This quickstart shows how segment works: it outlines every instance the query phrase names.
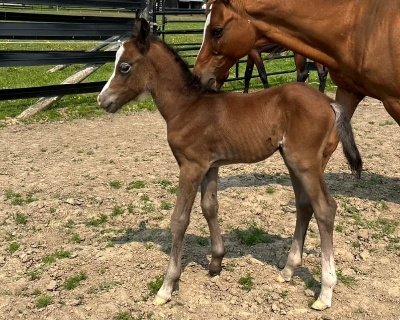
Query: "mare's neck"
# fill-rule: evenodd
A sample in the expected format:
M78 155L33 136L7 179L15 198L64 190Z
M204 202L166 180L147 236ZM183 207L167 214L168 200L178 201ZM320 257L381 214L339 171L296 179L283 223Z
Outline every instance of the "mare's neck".
M191 87L186 80L185 71L183 67L176 61L176 57L160 43L156 42L152 42L148 55L153 67L153 71L152 79L149 85L149 90L159 111L167 123L194 102L201 94L200 90L197 91Z
M344 53L334 44L348 40L349 34L349 24L356 19L346 16L350 12L349 7L353 6L355 1L335 1L328 7L326 0L306 0L302 1L296 0L265 0L251 1L231 0L231 3L234 8L236 3L239 12L245 11L249 16L251 21L260 35L257 42L271 41L279 44L295 52L322 63L329 68L333 69L337 69L336 57Z

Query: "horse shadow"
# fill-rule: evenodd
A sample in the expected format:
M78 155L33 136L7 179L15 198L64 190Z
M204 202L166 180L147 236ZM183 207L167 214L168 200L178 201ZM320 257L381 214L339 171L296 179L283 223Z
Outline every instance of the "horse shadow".
M400 204L400 178L392 177L387 177L382 175L364 171L360 179L355 179L351 174L345 173L325 173L324 177L331 195L338 195L346 197L352 197L374 201L385 201ZM254 173L238 175L233 176L220 177L218 190L227 190L233 187L253 187L266 186L276 184L284 186L291 186L291 182L289 174L284 174L274 175Z
M240 238L234 229L222 235L225 244L226 254L222 263L223 267L222 272L227 272L232 266L224 263L226 258L233 259L249 256L259 261L276 269L276 277L279 271L284 266L292 242L292 238L284 238L279 235L268 233L269 243L260 243L253 245L248 245L241 243ZM170 254L172 238L170 230L157 228L153 229L147 227L146 221L141 221L137 229L131 229L119 236L111 239L112 243L116 245L122 245L132 242L152 243L157 245L165 254ZM208 236L201 236L185 233L182 260L182 273L189 266L193 264L197 264L207 272L209 261L206 257L211 254L210 241ZM306 286L312 278L314 285L312 289L316 299L320 291L320 283L313 275L308 268L303 266L296 269L294 276L298 277ZM317 251L304 249L305 253L320 256ZM242 232L250 232L250 226L248 230L243 229Z

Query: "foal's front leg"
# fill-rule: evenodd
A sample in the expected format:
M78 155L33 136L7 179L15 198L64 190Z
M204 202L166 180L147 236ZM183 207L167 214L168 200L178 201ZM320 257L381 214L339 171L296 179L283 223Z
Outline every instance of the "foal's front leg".
M201 205L203 214L207 221L210 231L212 255L211 261L209 267L209 272L211 276L219 274L222 268L222 260L225 254L224 244L222 238L220 228L218 221L218 202L217 197L218 175L218 168L211 168L204 177L201 186Z
M180 166L179 187L179 191L171 221L172 243L169 263L162 287L159 290L154 300L154 305L160 305L170 301L174 285L181 275L181 265L183 238L190 220L190 214L197 191L205 172L200 166L190 164Z

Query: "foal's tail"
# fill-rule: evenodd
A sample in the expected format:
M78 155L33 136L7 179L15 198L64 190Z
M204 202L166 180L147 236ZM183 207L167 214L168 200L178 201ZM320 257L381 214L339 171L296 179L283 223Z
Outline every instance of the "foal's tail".
M354 138L352 127L350 122L350 118L345 111L341 105L336 102L330 104L336 115L336 121L335 125L340 140L342 144L344 154L348 162L353 175L358 178L360 178L362 169L362 160L356 144Z

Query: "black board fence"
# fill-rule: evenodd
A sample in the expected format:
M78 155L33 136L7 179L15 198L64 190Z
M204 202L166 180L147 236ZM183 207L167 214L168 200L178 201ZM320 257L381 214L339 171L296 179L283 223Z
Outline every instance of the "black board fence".
M53 0L49 1L43 0L8 0L6 5L0 13L0 39L27 40L106 40L112 37L124 37L132 31L134 19L137 11L144 11L148 4L148 0L117 0L113 1L99 0ZM82 51L0 51L0 67L11 67L68 64L79 64L96 63L101 64L115 61L115 51L96 51L92 52ZM0 100L6 100L60 95L60 93L69 94L86 93L100 91L106 81L83 83L12 89L0 89ZM50 13L40 13L40 8L52 9ZM57 9L63 9L63 14L57 14ZM95 15L92 11L101 12L101 15ZM125 13L122 17L115 13ZM29 10L14 10L16 8ZM71 14L64 13L72 10Z

